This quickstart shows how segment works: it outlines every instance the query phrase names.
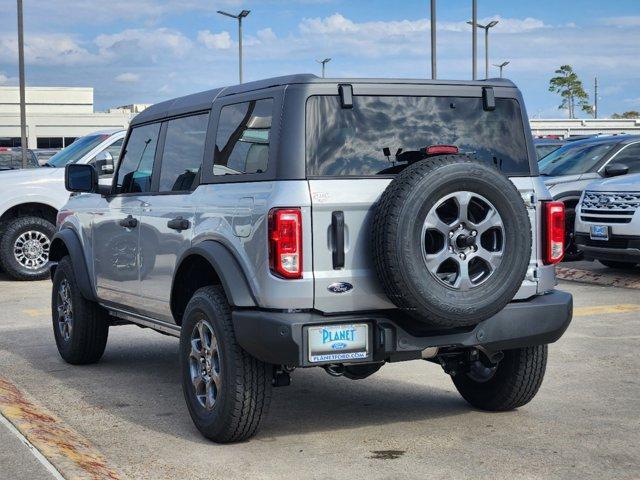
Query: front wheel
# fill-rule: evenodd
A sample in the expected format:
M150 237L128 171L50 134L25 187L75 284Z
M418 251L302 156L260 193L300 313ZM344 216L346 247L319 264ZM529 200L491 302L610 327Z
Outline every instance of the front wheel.
M223 290L219 287L210 286L199 289L191 299L186 309L181 330L180 347L180 359L183 391L190 415L198 430L207 438L220 443L236 442L248 439L256 433L262 420L266 415L271 396L273 372L272 366L258 360L243 350L236 340L232 324L230 308Z
M74 273L70 257L66 256L58 263L53 280L52 301L52 315L54 335L59 354L66 362L77 365L94 363L100 360L104 352L107 342L109 325L107 312L99 305L84 298L80 292Z
M48 264L49 250L52 238L55 232L55 226L46 219L29 216L10 219L3 223L0 229L0 264L7 275L16 280L42 280L49 276Z
M469 371L465 373L460 373L452 377L454 385L465 400L474 407L488 411L506 411L515 409L524 405L531 401L538 392L544 376L546 368L548 349L547 345L536 346L504 351L504 357L495 368L487 368L479 361L471 365Z

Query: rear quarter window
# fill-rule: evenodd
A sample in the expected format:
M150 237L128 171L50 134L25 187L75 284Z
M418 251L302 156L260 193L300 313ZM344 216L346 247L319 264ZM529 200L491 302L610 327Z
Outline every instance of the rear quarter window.
M353 109L342 109L339 96L313 96L308 99L306 109L306 151L308 176L370 176L396 173L407 157L407 152L414 152L431 145L456 145L461 152L497 166L507 175L526 176L531 174L521 110L517 100L497 98L495 111L484 111L481 98L393 96L355 96Z

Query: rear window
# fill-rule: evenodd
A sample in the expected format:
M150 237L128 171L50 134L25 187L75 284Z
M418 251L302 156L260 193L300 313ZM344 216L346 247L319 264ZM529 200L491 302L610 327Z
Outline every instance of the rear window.
M355 96L353 109L342 109L339 96L313 96L308 99L306 113L306 148L308 176L371 176L397 173L409 160L414 160L422 148L432 145L455 145L463 153L472 155L481 160L495 165L508 175L531 175L520 108L517 101L512 99L496 99L496 108L492 111L483 111L482 98L390 96Z

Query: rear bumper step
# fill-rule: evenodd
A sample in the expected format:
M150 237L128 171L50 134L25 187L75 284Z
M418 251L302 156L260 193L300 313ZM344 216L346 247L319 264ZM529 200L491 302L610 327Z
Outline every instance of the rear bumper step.
M235 310L232 315L236 337L241 346L256 358L268 363L293 366L318 366L308 361L305 328L314 325L332 325L344 323L369 323L372 333L371 356L365 361L395 361L419 359L423 350L430 347L467 347L480 346L493 350L504 350L556 342L567 329L571 321L573 303L571 294L560 291L554 291L525 301L511 303L500 312L467 331L427 336L414 336L402 327L387 314L356 314L336 316L327 316L317 313L288 313L252 310Z

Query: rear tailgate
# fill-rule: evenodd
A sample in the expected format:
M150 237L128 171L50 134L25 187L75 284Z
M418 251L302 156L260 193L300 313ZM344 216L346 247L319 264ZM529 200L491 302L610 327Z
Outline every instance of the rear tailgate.
M312 204L313 244L313 259L315 282L315 309L325 312L333 312L393 308L379 285L371 254L370 237L370 224L373 214L372 207L390 182L389 178L340 180L332 179L309 181ZM341 212L344 219L344 251L344 267L334 265L334 251L339 248L336 236L334 216L339 219Z

